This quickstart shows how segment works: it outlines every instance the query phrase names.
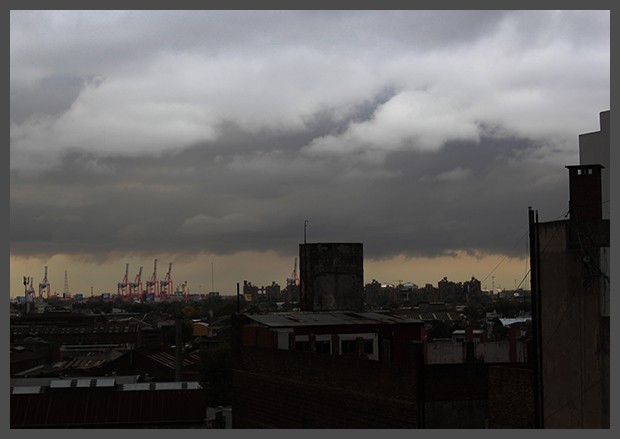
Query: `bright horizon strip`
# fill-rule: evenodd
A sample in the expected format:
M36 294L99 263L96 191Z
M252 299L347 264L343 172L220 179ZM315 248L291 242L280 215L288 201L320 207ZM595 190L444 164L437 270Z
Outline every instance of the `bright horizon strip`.
M384 284L393 284L411 282L422 288L428 283L435 287L444 277L455 283L468 281L473 277L480 281L492 273L482 284L484 290L498 289L511 290L521 283L520 288L529 290L529 281L522 282L529 269L528 257L512 258L502 255L473 256L459 251L455 256L445 256L433 258L409 258L402 255L380 260L364 258L364 284L371 283L373 279ZM294 268L294 256L286 257L270 252L243 252L232 255L220 256L205 254L182 257L157 254L158 264L157 278L161 281L165 276L169 262L173 262L171 277L175 288L186 280L191 294L205 294L211 291L212 287L222 295L236 295L236 284L243 285L244 279L258 287L271 285L274 281L283 289ZM132 255L119 255L115 261L102 263L57 255L48 259L11 257L10 284L10 298L20 296L24 294L23 276L33 277L33 285L38 295L38 285L44 274L44 268L48 265L48 279L51 285L51 292L62 296L64 285L64 272L67 271L70 294L83 293L85 298L90 296L92 287L95 296L105 293L117 293L117 283L123 279L126 263L130 263L128 278L132 281L142 265L142 282L146 281L152 274L154 258ZM213 280L211 276L211 266L213 262ZM299 263L296 270L299 275Z

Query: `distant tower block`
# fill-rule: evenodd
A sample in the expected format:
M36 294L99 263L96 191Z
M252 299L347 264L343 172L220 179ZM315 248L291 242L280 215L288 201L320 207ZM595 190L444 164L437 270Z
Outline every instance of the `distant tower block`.
M300 306L302 311L319 311L346 310L359 311L363 310L363 243L313 243L311 244L300 244L301 294L301 302Z

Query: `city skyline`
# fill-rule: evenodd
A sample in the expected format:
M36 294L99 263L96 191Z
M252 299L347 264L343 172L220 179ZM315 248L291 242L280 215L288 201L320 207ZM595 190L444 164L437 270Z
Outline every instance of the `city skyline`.
M441 258L441 262L435 261L395 258L381 262L365 262L364 283L371 283L374 279L383 284L394 284L411 282L422 288L428 283L436 287L444 277L455 283L468 281L473 277L482 282L482 288L486 290L496 289L511 290L518 288L529 290L528 261L516 259L499 259L490 255L480 260L461 255L461 262L456 268L450 265L452 257ZM153 273L154 261L129 261L117 264L119 269L110 278L110 269L97 263L85 263L56 256L44 262L48 265L39 265L44 261L28 260L23 276L32 277L34 287L38 295L38 285L43 279L46 267L48 267L47 278L50 284L50 293L57 293L61 298L64 291L65 270L70 294L82 293L87 298L92 291L94 295L117 292L117 283L122 281L125 273L126 264L129 264L128 280L133 282L141 266L143 268L141 279L144 285ZM246 269L239 277L221 276L225 280L220 280L219 272L222 268L214 264L213 276L211 276L211 265L197 266L204 262L197 259L188 260L186 264L174 262L171 275L175 288L186 282L191 294L205 294L212 291L225 295L235 295L237 281L242 289L243 281L247 281L258 287L267 286L276 281L283 289L294 268L294 261L272 254L267 260L276 267L271 266ZM262 260L261 255L249 254L239 254L226 257L220 257L216 260L223 264L223 271L235 273L234 266L240 262L247 267L251 267L253 262ZM157 278L163 280L168 269L169 260L158 259ZM289 271L282 269L278 278L269 278L270 273L278 273L278 263L284 265L290 261ZM16 290L12 292L11 297L24 296L24 287L22 282ZM510 272L520 273L520 278L511 279L505 274L507 265ZM412 270L408 273L398 272L404 266L410 266ZM488 272L480 271L489 268ZM381 273L384 277L375 275ZM301 270L297 267L298 275Z
M62 294L65 269L72 292L114 292L128 262L130 280L143 265L143 281L150 276L156 258L160 280L172 261L175 286L186 280L194 292L215 290L229 295L245 279L258 286L284 282L291 273L307 220L308 242L363 242L365 281L436 283L444 277L456 282L477 278L484 285L511 289L518 284L527 289L527 207L533 206L545 221L563 218L568 210L568 175L564 166L578 163L578 134L599 130L598 114L610 108L610 11L10 11L10 294L23 294L23 276L33 276L36 290L46 265L52 290Z

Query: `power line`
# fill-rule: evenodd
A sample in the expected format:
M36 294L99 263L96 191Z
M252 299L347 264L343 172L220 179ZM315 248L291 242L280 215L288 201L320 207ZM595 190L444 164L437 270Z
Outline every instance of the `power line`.
M493 273L508 257L508 255L505 255L504 257L491 271L480 283L484 283ZM527 236L528 232L527 230L513 246L509 251L508 253L510 253L520 242L523 238Z
M491 271L480 283L484 283L495 271L508 257L506 254L504 257ZM525 232L518 240L513 246L508 253L509 253L520 243L522 239L528 235L529 231L530 230L526 230ZM569 215L570 211L569 209L565 214L559 216L551 220L552 221L559 220L557 219L565 218ZM548 242L547 245L549 244Z

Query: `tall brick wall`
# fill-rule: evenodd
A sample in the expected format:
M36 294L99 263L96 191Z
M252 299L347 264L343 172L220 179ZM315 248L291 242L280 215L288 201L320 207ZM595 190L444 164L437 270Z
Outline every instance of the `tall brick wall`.
M233 428L417 428L416 382L412 364L386 363L322 354L261 349L244 347L237 359L233 373L233 385L235 414Z
M516 367L496 366L489 368L489 428L534 428L534 407L533 384L533 373L531 368L525 367Z
M424 428L429 429L464 428L480 429L486 427L488 407L488 400L484 399L482 400L435 401L425 402L424 407Z
M416 406L414 402L390 398L387 394L378 395L365 392L363 388L358 392L349 388L336 388L323 384L311 383L307 384L296 380L236 370L234 378L235 395L239 395L238 388L243 388L243 396L233 401L234 409L233 428L416 428Z
M408 361L390 362L364 360L355 357L243 346L239 337L232 340L235 357L233 376L234 405L235 409L234 428L481 428L490 426L489 413L495 409L495 426L505 425L501 410L494 407L503 393L494 393L495 400L490 400L489 394L497 382L489 382L489 372L494 366L479 362L469 362L457 364L421 364L421 344L411 343ZM519 409L523 420L533 413L526 385L531 385L531 378L521 377L517 378L494 376L508 389L514 388L513 394L506 390L505 399ZM233 326L240 330L243 325L243 317L233 318ZM250 339L258 339L254 333ZM518 424L526 424L517 418Z
M488 412L488 365L481 363L471 364L444 364L428 365L424 368L422 380L424 386L420 389L424 402L424 428L485 428L487 422Z

